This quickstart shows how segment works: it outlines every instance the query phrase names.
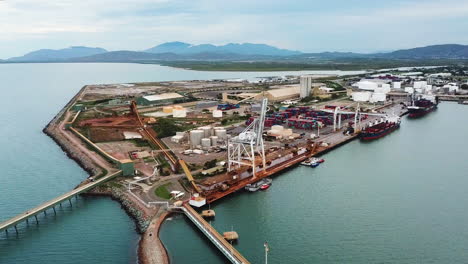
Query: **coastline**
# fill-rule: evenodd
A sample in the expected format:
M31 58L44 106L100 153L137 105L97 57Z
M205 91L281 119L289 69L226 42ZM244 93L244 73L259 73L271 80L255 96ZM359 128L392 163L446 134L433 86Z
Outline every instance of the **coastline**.
M110 187L106 184L102 186L98 186L82 196L108 197L120 204L122 208L135 223L136 231L140 236L140 240L137 249L137 262L143 264L169 264L169 259L167 251L159 237L160 227L164 221L170 214L160 207L150 208L144 208L132 197L119 189ZM68 157L74 161L90 176L96 176L105 173L105 169L102 168L84 153L62 134L62 129L60 124L66 112L86 88L85 85L57 114L43 129L42 132L52 139L62 150ZM88 179L84 179L81 183L76 186L77 187Z

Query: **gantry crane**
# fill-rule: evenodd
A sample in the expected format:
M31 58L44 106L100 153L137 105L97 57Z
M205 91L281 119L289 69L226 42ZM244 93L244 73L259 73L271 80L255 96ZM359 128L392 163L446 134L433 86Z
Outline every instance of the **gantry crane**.
M245 129L238 136L234 137L228 141L228 170L231 171L243 165L252 167L252 174L255 178L257 171L257 166L260 165L255 162L257 158L255 154L257 153L261 161L264 170L266 167L265 154L263 136L264 124L268 100L267 98L263 98L260 116L257 118Z

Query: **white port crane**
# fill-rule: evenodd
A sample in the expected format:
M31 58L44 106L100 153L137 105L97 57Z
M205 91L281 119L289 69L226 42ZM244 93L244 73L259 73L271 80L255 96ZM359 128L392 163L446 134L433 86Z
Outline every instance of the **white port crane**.
M258 164L256 164L256 158L255 154L258 153L262 161L262 167L265 168L266 166L264 146L263 136L264 124L268 101L268 98L263 98L260 116L254 119L252 123L237 136L228 141L228 170L230 171L243 165L252 167L252 174L254 178L256 176Z
M337 107L333 110L326 110L328 109L321 110L326 112L333 113L333 131L336 131L337 129L341 129L342 118L341 117L342 114L354 114L354 130L358 132L361 128L361 120L363 115L372 116L385 117L389 118L387 114L372 113L362 112L361 113L359 104L358 102L355 112L341 110L341 107Z

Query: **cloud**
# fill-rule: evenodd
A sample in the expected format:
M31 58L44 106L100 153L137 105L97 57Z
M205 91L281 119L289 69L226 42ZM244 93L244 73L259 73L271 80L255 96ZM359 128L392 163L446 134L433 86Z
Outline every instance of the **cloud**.
M254 42L271 44L286 48L310 51L339 50L364 51L405 47L428 44L436 42L468 42L465 32L468 27L468 3L452 0L443 1L393 0L382 1L366 0L338 0L330 1L308 0L255 0L220 1L216 0L108 0L93 1L89 0L52 0L48 1L26 0L8 0L0 2L0 57L16 56L28 51L40 48L61 48L73 45L101 46L110 50L127 49L142 50L166 41L180 40L197 44L202 43L223 44L229 42Z

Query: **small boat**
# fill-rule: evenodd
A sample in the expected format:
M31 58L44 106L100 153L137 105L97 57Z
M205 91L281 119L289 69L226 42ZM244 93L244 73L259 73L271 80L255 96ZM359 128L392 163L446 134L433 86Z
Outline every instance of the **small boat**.
M258 191L259 189L266 190L261 187L264 185L268 185L267 189L272 183L272 179L268 178L265 178L259 181L254 183L248 184L245 186L245 190L252 192Z
M308 159L302 162L301 161L301 165L312 167L314 168L320 165L320 163L323 163L324 161L324 159L315 158L314 156L314 158Z
M260 187L261 190L266 190L271 186L268 184L262 184Z

